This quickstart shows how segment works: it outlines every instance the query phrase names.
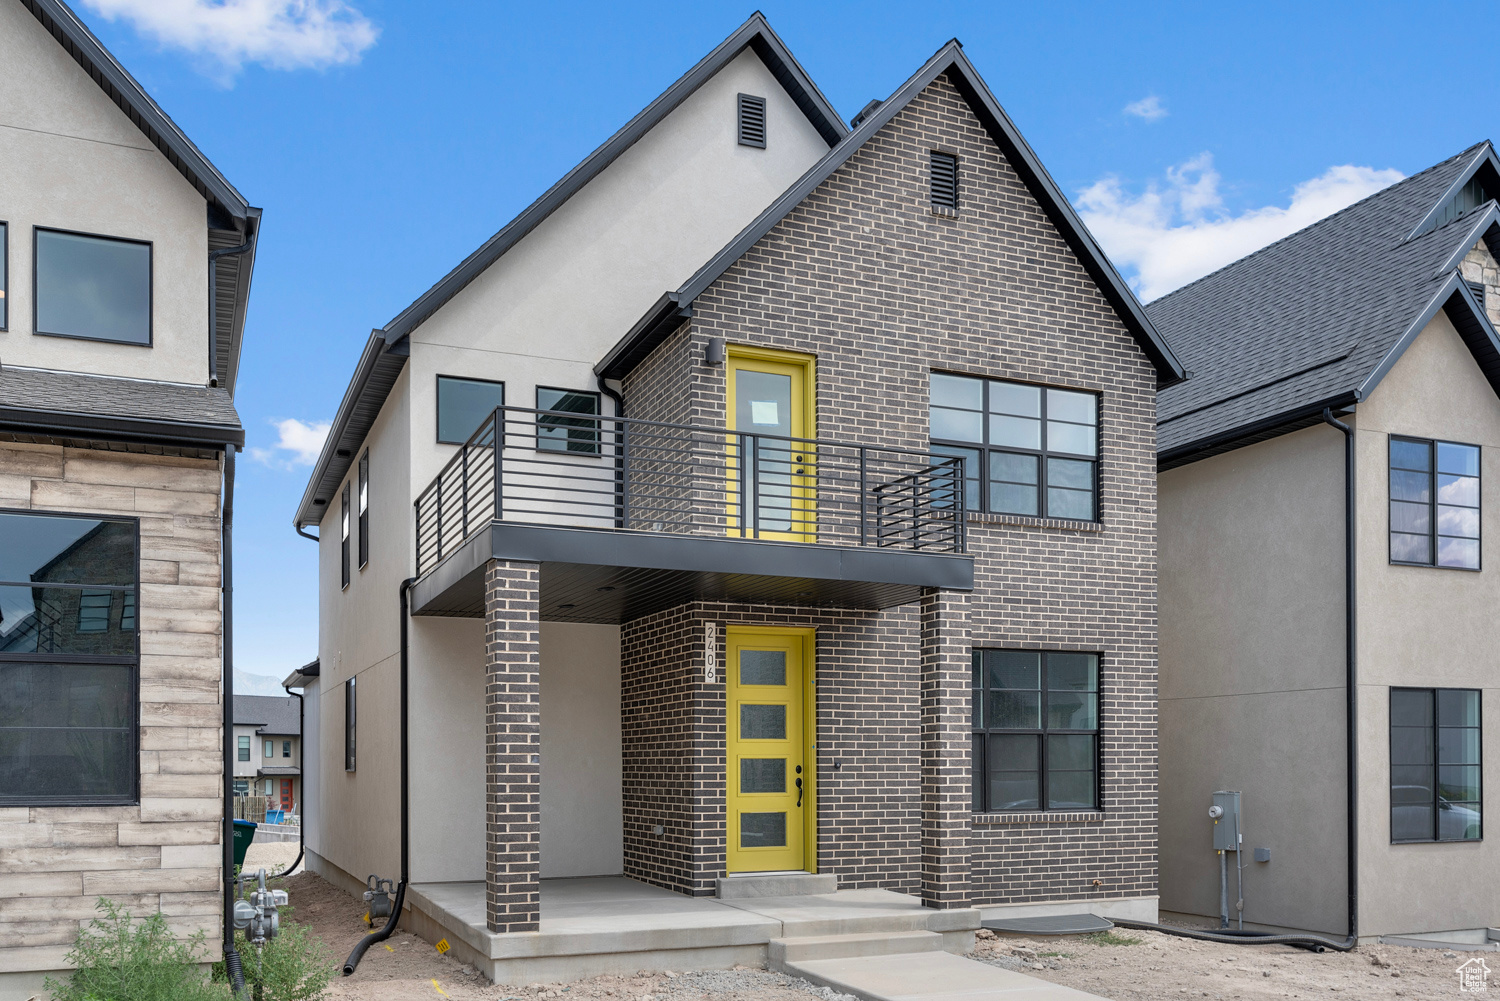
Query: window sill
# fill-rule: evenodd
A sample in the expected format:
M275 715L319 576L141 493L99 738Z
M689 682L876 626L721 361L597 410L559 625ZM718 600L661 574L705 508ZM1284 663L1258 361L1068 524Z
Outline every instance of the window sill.
M971 815L971 823L977 826L993 826L1023 824L1059 824L1102 823L1105 819L1105 814L1099 810L1065 811L1053 811L1006 812L988 813L975 813Z
M968 524L1001 525L1055 529L1080 532L1102 533L1106 526L1101 522L1002 514L993 514L978 512L965 512Z
M1477 573L1482 571L1482 567L1467 567L1449 566L1430 563L1418 563L1394 560L1389 560L1389 565L1414 568Z
M945 218L956 219L959 213L957 209L942 206L930 205L930 210L932 215Z

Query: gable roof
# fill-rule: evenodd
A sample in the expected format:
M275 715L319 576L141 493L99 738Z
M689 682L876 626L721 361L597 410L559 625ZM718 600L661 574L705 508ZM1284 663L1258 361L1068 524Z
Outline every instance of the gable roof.
M250 244L245 254L220 257L216 266L213 311L217 336L215 378L232 393L236 379L262 209L250 206L242 194L231 184L62 0L20 0L20 2L208 203L209 250L217 250Z
M265 696L235 695L233 699L234 705L234 726L257 726L257 732L269 735L296 735L300 733L300 720L298 700L295 696Z
M382 328L372 331L293 520L298 529L319 520L384 402L407 357L405 338L414 330L597 176L747 48L753 50L826 142L834 146L848 131L830 104L758 10L747 21L567 174Z
M1182 380L1184 373L1173 352L1011 120L998 103L955 39L947 43L887 100L862 111L855 128L799 180L677 290L666 292L594 369L603 378L619 379L661 342L690 312L692 302L938 77L947 74L1132 334L1156 367L1162 386Z
M1346 408L1367 397L1439 309L1445 310L1490 380L1500 392L1500 339L1458 270L1464 254L1481 238L1500 248L1500 215L1493 200L1445 217L1455 195L1477 177L1493 192L1500 191L1500 162L1488 140L1389 187L1149 304L1145 309L1181 355L1192 377L1161 392L1158 403L1158 461L1165 469L1316 423L1325 407Z

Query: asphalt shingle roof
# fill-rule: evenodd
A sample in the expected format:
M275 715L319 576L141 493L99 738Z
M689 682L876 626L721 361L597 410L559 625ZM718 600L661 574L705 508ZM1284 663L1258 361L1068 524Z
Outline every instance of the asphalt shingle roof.
M1484 205L1423 235L1408 239L1453 185L1490 152L1488 142L1479 144L1145 306L1147 314L1171 344L1192 376L1185 382L1163 389L1158 400L1158 450L1165 459L1237 429L1251 428L1299 408L1352 395L1372 375L1452 276L1441 269L1472 228Z
M240 422L227 389L127 379L0 365L0 408L97 417L125 417L201 425L215 425L230 429L240 429Z
M241 726L256 725L259 733L270 735L300 735L300 721L298 700L291 696L264 696L234 695L234 723Z

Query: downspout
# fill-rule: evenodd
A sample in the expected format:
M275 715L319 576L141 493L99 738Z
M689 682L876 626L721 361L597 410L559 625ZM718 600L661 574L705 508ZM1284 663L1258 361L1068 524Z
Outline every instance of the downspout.
M209 386L218 386L217 360L216 267L217 261L220 257L241 255L255 246L255 237L252 233L244 244L238 246L211 251L208 255L209 333Z
M1348 895L1348 937L1351 948L1357 941L1358 934L1357 859L1357 779L1358 775L1357 732L1357 624L1355 446L1354 432L1350 426L1334 418L1330 408L1325 408L1322 415L1324 422L1342 432L1345 438L1345 493L1346 707L1346 847Z
M245 988L240 958L234 944L234 905L237 897L233 853L234 816L233 805L233 776L235 745L233 737L233 639L232 532L235 465L235 445L226 444L224 455L224 502L221 526L222 566L221 578L223 701L223 765L224 769L222 850L223 886L223 952L226 970L236 997L242 997Z
M409 650L409 591L417 578L408 578L399 585L400 611L400 784L400 877L392 910L385 925L379 930L364 936L354 947L343 966L343 976L347 977L353 974L366 950L371 946L388 938L395 930L402 913L405 894L409 881L408 686Z
M617 430L614 462L615 472L615 497L617 505L616 529L627 528L628 513L625 509L625 486L626 426L624 422L626 415L625 403L621 394L608 386L606 378L602 375L597 375L597 384L602 393L611 398L615 405Z
M305 727L305 704L302 694L293 692L289 687L282 685L289 696L295 696L299 702L299 729L298 734L299 756L299 776L301 788L301 813L299 827L299 852L295 861L284 871L290 876L301 862L305 851L305 833L307 820L306 813L307 800L305 788L306 769L305 764L306 750Z

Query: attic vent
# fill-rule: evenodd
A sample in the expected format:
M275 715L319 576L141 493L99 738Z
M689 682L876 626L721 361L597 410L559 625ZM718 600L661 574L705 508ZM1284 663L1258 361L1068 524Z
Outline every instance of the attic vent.
M1466 284L1481 308L1485 307L1485 300L1486 298L1484 282L1466 281Z
M931 150L930 157L931 182L930 197L932 208L936 211L947 214L956 213L958 206L958 161L954 154Z
M743 94L738 94L738 144L758 148L766 148L766 98Z

